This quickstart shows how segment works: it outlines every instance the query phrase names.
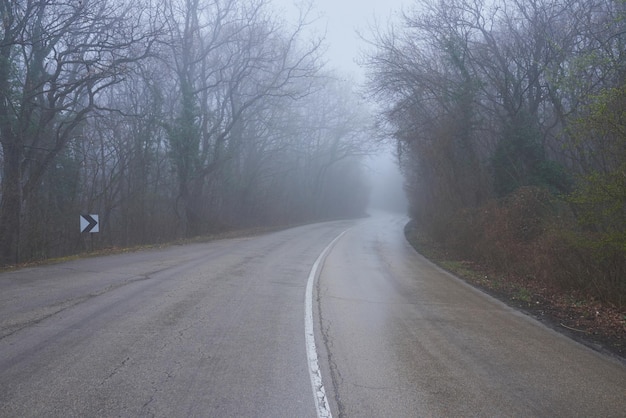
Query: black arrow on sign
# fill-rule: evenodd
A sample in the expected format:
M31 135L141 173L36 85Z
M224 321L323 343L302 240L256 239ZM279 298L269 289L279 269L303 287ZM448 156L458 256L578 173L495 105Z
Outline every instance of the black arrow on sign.
M98 221L92 217L93 216L87 214L83 214L80 221L81 227L81 233L84 232L91 232L98 223Z

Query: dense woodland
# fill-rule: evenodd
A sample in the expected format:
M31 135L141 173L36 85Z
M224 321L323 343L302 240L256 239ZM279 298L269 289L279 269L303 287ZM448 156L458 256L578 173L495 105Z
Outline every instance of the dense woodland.
M304 8L299 23L286 22L265 0L0 0L0 265L79 252L87 247L88 235L79 233L80 213L100 214L99 246L125 246L168 241L236 228L293 223L363 214L368 192L359 158L371 151L372 116L353 85L323 68L324 43L308 33L309 16ZM407 9L399 22L374 28L363 64L369 73L367 91L378 106L377 134L396 139L413 221L421 232L459 257L551 286L576 289L623 307L626 303L626 3L622 0L418 0Z
M79 252L90 246L89 234L79 234L79 214L99 214L100 230L94 240L98 247L156 243L237 228L292 223L362 214L367 203L367 187L363 180L359 158L369 152L372 118L351 85L324 69L322 41L313 39L307 30L310 20L304 8L299 23L285 22L266 0L0 0L0 265Z
M458 257L490 266L497 274L516 274L548 286L580 290L583 294L622 306L626 306L626 3L622 0L421 0L405 13L400 23L388 28L378 28L371 42L373 48L364 63L369 71L369 91L383 109L379 128L397 139L401 164L407 183L410 213L420 231Z

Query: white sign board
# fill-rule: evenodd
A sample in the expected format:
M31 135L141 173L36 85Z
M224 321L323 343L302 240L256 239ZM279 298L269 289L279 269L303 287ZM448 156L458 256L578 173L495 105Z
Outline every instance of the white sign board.
M84 214L80 216L80 233L84 232L95 233L99 232L99 218L97 214Z

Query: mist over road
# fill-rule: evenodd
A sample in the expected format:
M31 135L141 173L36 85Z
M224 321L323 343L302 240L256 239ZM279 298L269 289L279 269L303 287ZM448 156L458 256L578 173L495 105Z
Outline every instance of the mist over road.
M313 294L313 319L322 380L334 416L621 416L626 408L626 370L622 364L571 341L438 270L413 251L405 241L401 230L407 219L391 215L377 215L367 219L309 225L257 237L235 239L75 261L0 274L0 416L161 416L265 416L304 417L316 415L305 341L305 290L312 266L329 243L346 230L321 262Z

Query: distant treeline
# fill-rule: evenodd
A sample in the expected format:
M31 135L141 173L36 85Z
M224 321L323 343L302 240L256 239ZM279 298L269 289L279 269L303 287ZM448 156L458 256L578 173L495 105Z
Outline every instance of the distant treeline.
M322 69L321 41L305 37L307 10L303 10L300 24L283 22L265 0L131 0L62 0L46 1L0 0L0 265L67 254L83 250L88 239L78 231L80 213L99 214L100 228L96 242L102 246L123 246L160 242L236 228L290 223L362 214L367 202L367 188L362 179L359 157L367 152L371 119L350 86Z
M367 60L370 92L384 108L379 125L397 139L400 161L405 176L411 216L424 231L458 256L488 264L504 273L521 274L550 285L557 284L622 306L626 305L626 3L622 0L424 0L415 2L398 25L387 31L379 31L372 41L376 48Z

